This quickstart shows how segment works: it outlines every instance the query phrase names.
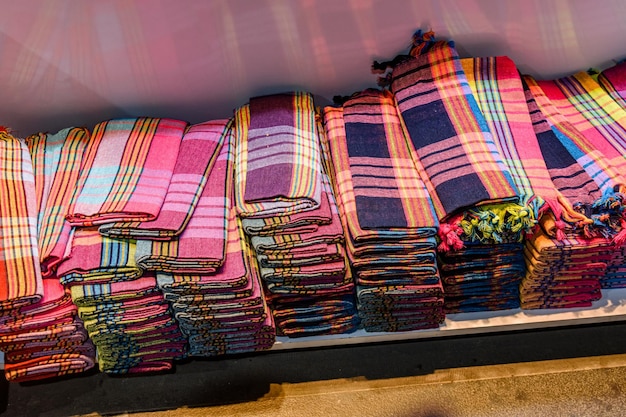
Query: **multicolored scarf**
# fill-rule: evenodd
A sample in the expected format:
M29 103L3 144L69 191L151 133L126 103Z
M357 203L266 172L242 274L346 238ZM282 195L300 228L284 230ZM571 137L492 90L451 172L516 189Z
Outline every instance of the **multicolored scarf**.
M532 209L527 221L531 225L538 220L542 213L547 208L558 214L565 210L572 213L573 207L562 208L563 200L552 181L533 127L522 82L515 63L507 56L462 59L461 63L471 89L492 133L504 162L511 175L521 197L521 204Z
M617 103L624 109L626 109L626 61L621 61L615 65L600 72L600 73L597 77L597 81L616 103Z
M618 164L625 166L623 157L614 145L619 142L609 140L601 133L605 129L592 127L602 124L601 119L585 120L592 112L585 116L571 104L559 86L576 85L578 77L587 84L598 86L585 72L573 78L565 79L561 82L551 81L536 81L530 76L523 77L539 109L550 125L561 145L567 151L564 155L559 151L547 147L545 153L551 152L559 160L567 159L567 153L576 160L578 166L556 174L567 181L570 195L583 187L592 187L589 177L593 180L599 192L593 192L591 200L587 195L591 190L582 191L579 195L579 201L573 200L578 211L590 220L581 221L581 227L586 237L602 236L612 237L620 242L624 237L618 232L623 228L624 180ZM556 162L556 169L566 168L562 163ZM588 107L593 105L593 99L588 97ZM546 158L548 166L555 163ZM581 93L580 100L586 98L585 94ZM572 179L566 179L563 174L569 175ZM596 106L596 110L602 110Z
M225 140L230 138L229 129L231 121L223 120L214 120L190 126L185 133L181 141L178 157L163 205L156 219L152 221L105 224L99 227L100 233L111 237L159 240L170 240L181 234L187 225L197 205L212 170Z
M103 283L131 280L141 276L142 271L135 262L136 240L113 239L100 235L96 227L76 228L73 234L69 256L59 266L57 272L59 278L64 285L71 285L82 282Z
M347 230L355 243L371 240L383 241L387 239L396 240L435 236L438 224L430 197L414 166L404 139L398 115L391 96L381 91L368 90L354 96L340 108L327 107L324 111L326 134L329 145L336 190L335 194L344 214Z
M57 265L62 261L71 233L71 226L64 218L72 209L77 193L76 185L81 174L81 168L83 157L90 145L90 135L86 128L69 128L60 131L54 135L40 133L30 136L25 140L31 153L35 175L35 185L37 192L39 210L38 229L38 242L43 277L48 277L53 275Z
M431 181L434 204L441 222L440 235L443 242L451 242L453 246L461 247L458 236L464 232L466 239L490 243L499 243L503 241L520 241L531 225L521 221L527 213L527 208L519 205L519 192L491 134L488 125L473 96L456 50L447 41L423 42L417 39L419 45L427 45L412 52L413 56L395 66L391 74L391 90L395 96L400 113L408 135L408 143L413 149L412 155L417 159L416 164L424 169L425 181Z
M311 94L302 92L294 92L253 98L245 105L236 110L234 123L237 143L235 162L236 169L235 188L235 197L239 215L243 218L252 218L276 216L284 216L320 207L321 188L321 168L313 98Z
M195 209L179 238L169 241L159 241L139 240L137 244L136 262L143 269L185 274L201 274L212 273L224 262L225 244L227 237L228 223L236 220L228 217L232 201L233 143L228 139L222 147L211 171ZM230 217L236 215L231 210Z
M43 295L43 286L37 241L37 204L32 163L27 146L4 130L0 132L0 214L0 311L39 301Z
M179 120L154 118L135 118L114 120L98 123L92 132L91 143L83 159L82 174L77 186L79 190L75 205L67 217L72 226L87 226L120 221L148 221L156 218L162 206L176 163L178 151L187 123Z

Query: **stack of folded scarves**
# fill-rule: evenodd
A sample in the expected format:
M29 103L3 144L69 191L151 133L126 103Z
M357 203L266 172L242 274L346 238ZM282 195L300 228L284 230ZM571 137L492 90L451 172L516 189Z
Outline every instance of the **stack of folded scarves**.
M357 285L358 310L362 326L367 331L403 331L438 327L444 319L442 288L436 262L436 235L438 223L429 195L414 165L407 146L392 95L388 92L370 89L353 95L340 107L325 107L324 114L326 136L323 148L328 162L340 212L346 233L348 254Z
M615 252L607 264L607 271L600 279L600 283L603 287L612 288L619 286L623 283L624 258L621 254L626 240L626 197L624 193L626 185L623 173L626 168L626 111L615 102L587 72L580 72L571 76L552 81L537 81L537 85L563 117L579 134L568 134L572 144L569 149L573 156L579 154L586 159L586 169L598 176L597 171L601 172L605 178L600 184L603 194L591 204L585 205L581 208L594 222L586 231L588 235L597 235L611 240ZM589 165L595 166L595 171L590 170Z
M251 251L238 224L235 208L231 207L229 218L228 233L224 263L212 274L195 275L158 272L157 277L159 286L172 308L182 331L188 340L188 353L192 356L212 356L226 354L247 353L271 348L275 341L276 331L271 313L266 303Z
M183 356L186 343L158 287L154 276L144 274L135 261L136 239L114 239L99 233L98 225L113 222L136 222L156 219L164 201L174 169L180 144L188 123L171 119L137 118L113 120L101 123L95 127L81 166L77 196L66 216L74 228L65 258L58 266L57 273L60 280L69 290L90 338L97 346L99 370L108 373L127 373L160 371L172 368L174 360Z
M600 201L615 202L619 196L613 192L619 185L620 179L601 152L591 144L583 134L559 112L534 79L523 76L528 108L544 160L554 184L564 197L579 215L579 219L571 219L555 228L562 231L561 237L552 232L558 220L548 214L541 219L541 229L531 238L526 241L525 251L528 267L528 272L520 287L521 305L524 309L587 307L601 297L600 280L605 274L607 263L611 256L612 246L610 235L615 233L609 223L603 220Z
M0 135L0 158L3 162L0 172L0 219L12 219L1 223L0 243L0 350L5 351L4 368L7 380L20 382L48 378L85 371L93 367L95 354L94 346L89 342L81 321L77 318L76 309L69 296L55 277L42 279L37 234L37 214L51 183L51 178L47 176L48 182L35 181L32 159L25 143L2 131ZM41 155L46 153L43 144ZM43 173L38 179L44 179Z
M169 239L159 239L147 240L145 234L137 243L135 258L137 265L144 270L184 274L212 274L224 261L225 244L227 236L227 218L230 199L228 197L232 183L231 179L233 146L227 121L223 120L195 125L184 135L183 146L187 143L189 138L202 141L204 152L195 157L184 155L187 161L192 161L204 154L201 164L194 162L192 168L197 171L191 178L197 181L186 185L193 188L193 200L188 199L180 201L178 187L171 190L172 205L168 204L169 209L161 213L155 221L161 224L169 223L180 232ZM141 227L145 230L151 222L144 222ZM181 216L180 209L187 210L186 216ZM189 180L189 176L184 175L180 181ZM206 178L198 182L202 176Z
M347 333L356 329L358 321L354 296L354 282L348 270L342 229L330 183L322 167L319 135L312 96L304 91L252 98L249 103L236 109L234 125L237 140L235 190L236 205L243 229L253 242L260 273L279 334L294 337L318 334Z
M500 121L506 116L506 110L501 108L491 109L488 102L478 102L468 80L461 62L451 43L434 40L433 34L418 32L414 37L414 49L402 61L395 65L388 79L407 133L407 143L415 163L431 195L439 221L439 256L441 276L444 283L446 313L516 308L519 304L516 287L524 273L522 238L535 227L538 210L543 201L535 193L528 182L526 170L535 168L521 163L521 157L512 140L509 125ZM470 75L473 87L497 96L500 92L497 81L472 72ZM490 129L506 127L493 133ZM487 118L480 110L486 110Z

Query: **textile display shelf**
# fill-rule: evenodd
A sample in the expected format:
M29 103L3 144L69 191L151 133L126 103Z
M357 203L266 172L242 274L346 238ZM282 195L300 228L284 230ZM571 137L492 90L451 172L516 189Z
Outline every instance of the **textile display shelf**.
M406 49L408 36L418 28L434 30L440 39L453 39L461 57L509 56L522 72L541 80L551 80L593 67L601 70L625 58L626 50L616 39L626 38L626 6L619 0L604 1L589 8L588 3L538 0L520 1L476 0L469 2L438 0L339 2L329 0L290 2L272 0L215 2L189 1L182 8L178 2L164 1L146 7L138 2L87 3L62 0L53 6L45 0L18 3L0 0L4 13L0 20L0 49L2 53L0 125L9 127L17 138L40 132L55 132L69 126L93 126L104 120L128 117L166 117L194 123L232 117L234 111L251 97L300 89L314 93L317 107L329 104L334 95L346 95L375 85L377 77L370 69L371 61L388 59ZM540 329L626 321L626 289L602 289L602 298L586 308L524 310L516 309L449 314L438 328L403 332L367 332L361 329L351 333L290 338L279 336L270 351L291 350ZM4 354L0 351L0 369L4 369Z

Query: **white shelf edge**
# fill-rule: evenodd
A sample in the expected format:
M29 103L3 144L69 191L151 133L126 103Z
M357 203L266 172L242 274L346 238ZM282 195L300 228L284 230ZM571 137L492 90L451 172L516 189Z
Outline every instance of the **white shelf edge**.
M483 334L506 331L527 330L555 327L605 323L619 321L626 321L626 289L603 290L603 298L595 302L589 308L521 310L517 309L484 312L449 314L439 328L403 332L385 333L367 332L361 329L349 334L292 338L278 337L277 341L271 350L286 350L385 342L402 341L441 337Z
M588 308L523 310L519 309L457 314L449 314L440 327L435 329L387 333L372 333L361 330L348 334L344 334L293 338L279 337L270 351L288 350L362 344L382 342L404 341L439 337L484 334L507 331L528 330L544 328L626 321L626 289L617 289L603 290L603 297ZM4 369L4 355L0 351L0 369Z

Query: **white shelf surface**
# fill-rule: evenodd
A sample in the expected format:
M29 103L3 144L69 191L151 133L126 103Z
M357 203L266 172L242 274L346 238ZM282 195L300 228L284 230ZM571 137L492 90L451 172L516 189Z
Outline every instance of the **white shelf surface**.
M603 297L588 308L523 310L519 309L456 314L449 314L440 328L414 331L388 333L378 332L366 332L362 330L347 334L293 338L278 337L272 351L361 344L400 341L452 336L484 334L507 331L526 330L555 327L626 321L626 289L603 290ZM0 351L0 370L4 364L4 356Z

